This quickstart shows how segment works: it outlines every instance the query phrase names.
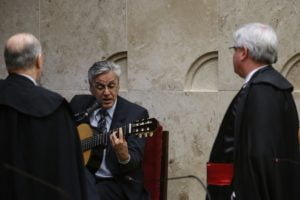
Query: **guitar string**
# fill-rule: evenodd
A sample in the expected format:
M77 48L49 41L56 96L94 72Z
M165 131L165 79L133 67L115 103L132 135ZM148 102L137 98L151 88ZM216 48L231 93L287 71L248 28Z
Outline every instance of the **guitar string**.
M84 150L92 148L94 146L101 145L101 144L107 145L108 135L110 134L97 134L99 135L95 135L89 138L84 139L81 141L82 147L83 145L82 149ZM129 134L129 126L130 124L132 128L149 124L153 123L150 121L146 121L148 122L134 123L129 123L129 124L122 127L121 127L124 131L124 136L125 138L126 134ZM114 131L114 130L110 131L108 132L110 133ZM128 129L128 133L127 131ZM102 139L102 143L101 142Z
M91 148L93 146L102 145L100 144L107 145L108 137L109 134L98 134L91 137L87 138L86 138L81 141L81 145L84 147L81 149L85 150ZM125 137L127 133L126 129L128 128L126 124L124 127L120 127L124 130L124 135ZM110 131L108 132L110 133L114 131L114 130Z

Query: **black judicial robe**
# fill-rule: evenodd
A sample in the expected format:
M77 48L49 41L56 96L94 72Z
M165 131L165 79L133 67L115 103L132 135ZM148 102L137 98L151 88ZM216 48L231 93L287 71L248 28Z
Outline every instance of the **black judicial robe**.
M209 185L208 189L213 200L229 200L233 190L238 200L300 200L300 191L299 187L300 179L299 175L300 169L299 154L298 131L299 122L296 107L291 93L293 89L292 85L279 73L270 66L268 66L256 72L245 88L245 93L238 102L236 115L229 121L229 117L232 110L232 106L227 110L211 153L210 162L222 162L234 164L234 177L231 186L213 186ZM229 134L227 126L232 126L234 137L234 152L231 156L223 152L226 146L224 138Z
M4 80L0 80L0 199L11 200L85 200L86 191L84 181L84 171L80 145L76 127L71 117L70 110L67 103L60 95L35 85L28 78L15 74L11 74Z

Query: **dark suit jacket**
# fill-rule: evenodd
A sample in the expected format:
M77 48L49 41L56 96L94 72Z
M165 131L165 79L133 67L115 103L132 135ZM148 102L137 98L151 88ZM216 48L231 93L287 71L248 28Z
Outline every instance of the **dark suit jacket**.
M116 155L109 142L107 149L107 154L106 158L107 166L116 180L127 196L131 200L136 200L147 199L148 195L146 191L143 186L143 178L142 163L144 151L145 139L141 139L135 136L127 136L126 140L127 140L129 151L131 158L129 163L124 165L120 164L117 159ZM136 104L130 102L123 98L118 96L117 100L117 104L113 116L111 126L111 130L125 125L129 123L139 119L148 118L148 113L146 109ZM93 105L96 100L93 96L89 95L75 95L71 101L71 106L75 114L76 113L81 112ZM78 122L79 123L85 122L89 123L89 115Z

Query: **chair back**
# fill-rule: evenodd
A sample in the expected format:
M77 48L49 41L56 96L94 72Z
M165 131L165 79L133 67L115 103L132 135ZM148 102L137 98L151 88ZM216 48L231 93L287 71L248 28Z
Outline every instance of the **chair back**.
M162 127L160 127L153 136L146 139L146 143L145 148L143 165L144 173L144 185L149 192L150 192L151 200L167 200L167 190L168 168L168 155L169 131L163 131Z

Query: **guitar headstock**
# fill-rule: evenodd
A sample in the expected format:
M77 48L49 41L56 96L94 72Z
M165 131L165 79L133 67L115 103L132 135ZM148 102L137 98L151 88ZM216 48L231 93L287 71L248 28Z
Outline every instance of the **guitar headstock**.
M129 134L132 135L136 135L140 137L152 137L154 133L155 133L159 126L159 121L154 118L150 118L148 119L143 119L130 123L128 129L129 127Z

